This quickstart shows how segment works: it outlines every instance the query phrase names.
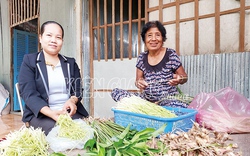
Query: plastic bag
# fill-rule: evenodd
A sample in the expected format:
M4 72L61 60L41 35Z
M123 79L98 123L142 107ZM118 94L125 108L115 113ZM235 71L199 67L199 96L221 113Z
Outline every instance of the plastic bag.
M228 87L220 90L216 92L210 93L201 93L196 96L190 104L188 108L196 109L198 112L196 116L196 120L199 124L203 125L208 128L219 132L238 133L250 132L250 103L247 98L233 90L232 88Z
M69 138L59 137L58 137L57 133L58 135L59 126L55 126L49 133L46 137L46 139L49 144L51 149L55 152L62 152L68 150L76 149L80 149L82 150L85 144L88 140L93 138L94 136L94 129L93 129L88 125L81 119L74 119L74 121L80 123L84 129L89 129L85 132L87 132L86 137L82 140L73 140Z
M3 85L0 83L0 116L2 115L9 114L10 110L9 96L9 92L5 89Z

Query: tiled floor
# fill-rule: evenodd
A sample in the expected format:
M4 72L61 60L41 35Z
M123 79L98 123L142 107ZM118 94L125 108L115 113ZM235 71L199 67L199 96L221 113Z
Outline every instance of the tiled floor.
M4 115L0 116L0 125L1 129L0 134L0 139L3 138L12 131L20 129L24 124L23 123L21 120L22 116L18 114L6 114L8 115Z

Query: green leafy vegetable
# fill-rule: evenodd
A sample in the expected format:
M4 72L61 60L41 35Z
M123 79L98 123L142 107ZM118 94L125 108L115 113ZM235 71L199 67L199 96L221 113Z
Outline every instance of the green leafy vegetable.
M148 156L152 156L161 152L165 152L165 149L159 139L154 141L154 137L162 134L166 126L167 125L163 125L160 129L156 130L152 128L147 128L139 132L135 130L130 130L130 124L126 128L116 124L110 120L106 120L92 119L88 122L96 131L96 139L92 139L88 141L85 145L84 149L87 150L86 155L93 156ZM158 148L158 146L161 147L162 148Z

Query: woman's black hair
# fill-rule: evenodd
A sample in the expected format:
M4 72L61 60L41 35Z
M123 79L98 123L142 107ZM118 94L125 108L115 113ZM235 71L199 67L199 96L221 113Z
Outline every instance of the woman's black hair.
M162 23L158 21L150 21L146 23L142 29L141 36L144 43L145 41L145 37L146 33L149 29L154 27L158 28L161 33L161 34L163 38L163 42L165 42L167 38L166 37L166 30Z
M57 22L53 21L48 21L44 22L41 26L41 35L44 33L45 27L47 24L56 24L61 28L62 32L62 39L64 36L64 30L62 26Z

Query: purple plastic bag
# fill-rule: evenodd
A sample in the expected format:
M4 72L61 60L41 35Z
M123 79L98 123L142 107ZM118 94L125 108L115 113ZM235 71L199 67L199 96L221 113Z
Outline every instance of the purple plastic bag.
M210 93L201 93L196 96L190 104L188 108L196 109L198 112L196 116L196 120L200 125L204 125L207 128L220 132L237 133L241 133L250 132L250 103L247 98L233 90L231 87L227 87L220 90L216 92Z

